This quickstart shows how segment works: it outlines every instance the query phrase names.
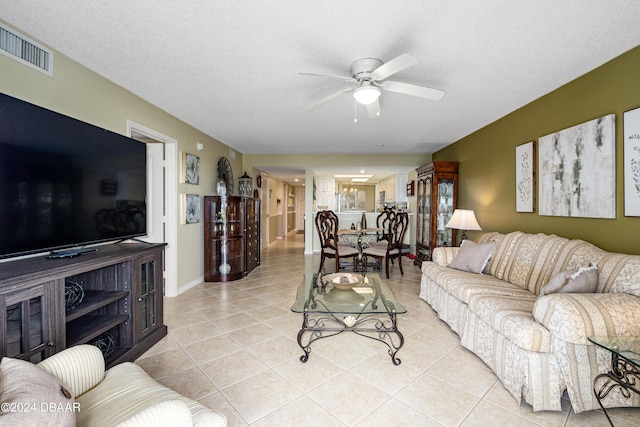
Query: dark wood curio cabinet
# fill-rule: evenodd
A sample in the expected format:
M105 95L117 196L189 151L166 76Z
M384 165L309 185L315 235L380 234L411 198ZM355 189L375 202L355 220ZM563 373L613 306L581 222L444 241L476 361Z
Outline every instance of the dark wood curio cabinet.
M47 259L43 256L5 262L0 269L0 355L28 360L35 363L69 347L84 343L94 344L102 350L108 367L124 361L133 361L167 334L167 329L163 322L163 256L164 244L120 243L98 247L96 252L85 254L77 258Z
M424 260L431 260L433 248L441 246L453 246L456 240L456 230L445 226L453 214L457 204L458 170L458 162L442 162L438 161L426 164L415 170L418 172L417 183L416 246L416 255L415 264L419 266Z
M204 196L204 231L205 281L222 282L236 280L243 277L260 264L260 199L232 196Z

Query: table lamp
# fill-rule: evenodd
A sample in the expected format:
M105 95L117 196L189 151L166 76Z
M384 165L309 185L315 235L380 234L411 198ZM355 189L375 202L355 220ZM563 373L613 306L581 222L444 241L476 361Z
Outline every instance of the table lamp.
M450 228L462 230L461 235L461 242L467 238L466 233L467 230L482 230L477 221L473 210L455 209L455 210L452 216L445 226L445 227Z

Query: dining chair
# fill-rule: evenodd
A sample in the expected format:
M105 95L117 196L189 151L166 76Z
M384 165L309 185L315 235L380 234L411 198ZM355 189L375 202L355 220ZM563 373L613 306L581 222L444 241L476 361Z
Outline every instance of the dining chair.
M387 280L389 277L389 261L397 258L400 271L403 276L402 259L402 246L405 234L409 225L408 213L404 212L397 212L392 215L392 219L388 230L387 243L386 247L381 245L374 245L364 249L362 253L363 257L363 264L365 272L367 271L367 259L369 256L375 258L381 262L383 258L385 262L385 269Z
M315 222L321 244L321 260L319 270L320 274L323 268L324 262L326 258L335 258L335 271L338 272L340 264L339 263L340 258L345 258L349 257L353 258L354 271L356 271L357 263L357 259L360 254L359 249L345 245L338 244L338 233L339 227L338 218L332 210L323 210L316 213Z
M381 230L376 233L376 241L369 243L369 246L375 246L386 247L388 244L388 239L389 231L395 215L395 213L393 210L385 208L376 218L376 227Z

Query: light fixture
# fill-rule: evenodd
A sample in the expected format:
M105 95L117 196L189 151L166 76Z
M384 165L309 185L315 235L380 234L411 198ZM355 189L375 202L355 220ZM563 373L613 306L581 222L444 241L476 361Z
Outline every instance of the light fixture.
M380 89L365 82L363 85L355 89L353 95L357 102L361 104L366 105L373 103L377 100L381 93Z
M445 226L446 228L450 228L462 230L461 237L461 242L467 238L466 233L467 230L482 230L476 219L475 215L473 211L474 210L456 209L455 210L452 216Z
M239 178L238 177L240 195L243 197L252 197L252 185L253 181L252 177L248 176L246 172L246 170L244 174L244 175Z

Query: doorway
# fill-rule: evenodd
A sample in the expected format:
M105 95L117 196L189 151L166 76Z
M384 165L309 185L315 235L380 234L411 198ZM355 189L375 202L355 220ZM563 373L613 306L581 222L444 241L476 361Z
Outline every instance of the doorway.
M147 241L157 243L167 243L164 253L164 295L169 297L178 296L177 269L177 197L177 140L138 123L127 120L127 135L132 138L147 144Z

